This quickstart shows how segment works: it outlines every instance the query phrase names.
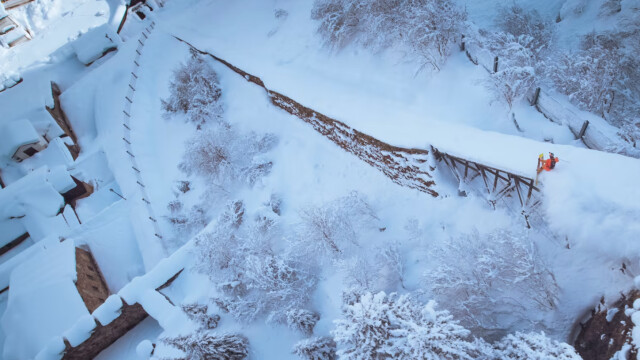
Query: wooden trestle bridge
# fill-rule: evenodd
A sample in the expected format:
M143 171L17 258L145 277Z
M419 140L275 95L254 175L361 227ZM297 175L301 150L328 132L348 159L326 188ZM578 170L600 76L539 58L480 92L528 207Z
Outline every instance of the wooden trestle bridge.
M470 184L479 182L478 178L482 179L482 183L487 192L487 199L492 205L495 208L497 202L506 197L513 197L514 193L516 194L522 209L522 213L527 223L527 227L530 227L529 218L530 212L539 205L541 200L539 196L540 190L534 182L534 179L515 174L510 172L492 167L473 161L451 155L432 147L433 153L438 163L443 163L449 169L460 184Z

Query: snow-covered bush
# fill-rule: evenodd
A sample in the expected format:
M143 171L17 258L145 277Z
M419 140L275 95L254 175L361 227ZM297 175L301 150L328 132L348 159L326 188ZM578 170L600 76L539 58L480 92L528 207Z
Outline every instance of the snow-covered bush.
M605 2L601 4L600 9L600 15L607 16L613 15L617 13L621 12L622 8L621 0L606 0Z
M241 272L244 253L247 251L246 244L236 231L243 222L244 216L244 207L242 201L230 201L225 210L217 219L216 224L211 231L198 235L194 240L196 263L196 268L202 273L207 275L216 283L235 280L239 272Z
M295 344L292 352L303 360L336 360L336 342L330 337L312 337L314 338L304 339Z
M364 30L361 20L366 16L367 7L365 1L341 0L329 0L325 1L315 1L311 16L315 20L319 20L318 32L323 36L327 45L337 48L341 48L355 40L356 36Z
M311 291L316 287L317 279L315 275L304 268L303 264L297 263L281 255L271 255L269 256L251 256L247 259L245 276L247 283L247 288L252 292L245 298L254 300L267 314L267 321L283 323L287 321L288 312L294 309L299 309L307 305Z
M317 322L320 318L319 314L305 309L291 309L286 312L286 317L287 325L292 329L300 331L307 335L311 335L314 327Z
M179 168L188 175L199 175L221 186L239 181L243 181L249 184L254 184L260 177L269 173L272 165L270 161L261 158L261 155L272 149L277 142L277 138L271 134L258 135L254 133L241 134L228 124L215 124L206 127L196 133L194 137L187 142L182 162L179 164Z
M195 240L196 269L210 277L224 295L213 300L216 304L239 320L250 322L262 314L266 314L268 322L287 323L287 312L296 309L304 309L317 282L316 275L310 271L305 264L293 258L287 253L274 253L271 244L280 231L275 219L265 216L247 217L242 202L234 201L229 204L226 209L218 218L211 230L198 236ZM302 319L299 326L304 326Z
M166 338L162 340L165 344L177 348L186 355L174 360L238 360L245 359L248 355L249 342L247 338L239 334L217 334L209 332L199 331L188 335Z
M181 305L182 310L185 312L190 319L196 322L204 329L212 329L216 328L220 320L220 316L216 314L212 315L208 314L208 306L195 303L196 304L187 304Z
M309 301L309 297L317 282L316 275L308 271L301 264L291 261L284 256L269 254L262 256L249 256L246 260L235 281L221 283L221 289L228 295L223 297L215 298L214 302L222 309L228 312L237 319L244 322L250 322L254 320L260 315L265 314L267 323L287 323L290 311L306 306ZM298 323L294 325L303 327L311 324ZM300 318L300 322L310 320Z
M431 253L430 257L438 261L432 269L426 271L423 278L428 297L434 296L444 302L448 301L449 309L461 323L478 335L488 338L499 338L513 325L525 320L531 321L531 312L552 311L556 306L558 288L553 275L545 266L539 256L531 239L524 233L515 233L508 231L498 230L482 237L478 232L449 239ZM450 299L457 299L453 303Z
M350 258L339 261L337 265L344 275L343 282L346 286L355 289L372 292L385 291L395 291L404 286L403 285L404 263L397 245L393 243L376 250L375 254L371 255L356 255Z
M613 88L616 81L620 76L620 59L619 52L620 42L614 37L597 36L593 34L585 38L582 50L568 54L558 54L554 57L555 61L547 71L548 76L557 90L569 96L570 100L583 109L604 116L610 107L613 94Z
M514 334L510 334L506 336L494 345L495 349L495 359L508 360L536 359L573 360L580 360L581 358L570 345L552 340L546 337L544 333L523 333L517 332Z
M546 76L556 90L567 95L572 102L580 108L594 113L605 118L609 122L620 129L621 136L633 145L640 136L640 91L640 74L637 70L640 66L640 61L635 55L640 49L640 30L635 31L601 34L589 34L584 37L580 50L568 54L564 53L555 54L551 63L546 67Z
M304 256L308 255L314 257L325 255L333 259L341 257L347 249L357 246L358 233L371 224L378 219L362 194L353 192L347 196L339 198L331 202L318 206L310 206L300 212L301 223L295 246L297 252Z
M446 60L450 56L455 44L461 37L466 25L466 13L453 2L448 0L418 0L420 1L401 2L390 7L392 12L398 11L395 7L400 5L401 23L407 25L398 29L398 38L403 39L410 47L415 55L421 59L421 68L426 66L438 71ZM406 31L408 36L403 36ZM397 21L393 18L392 22ZM403 4L411 4L403 6Z
M522 35L517 38L510 34L499 32L491 35L488 39L488 47L499 59L498 71L490 75L487 79L486 83L487 89L493 93L494 97L498 100L503 101L511 108L515 101L523 98L531 90L535 83L535 73L533 52L527 47L534 39L526 35Z
M223 111L220 101L222 93L217 74L210 65L195 50L191 50L191 56L188 61L175 70L169 86L170 90L170 95L168 99L162 101L162 107L168 114L175 113L181 113L186 114L187 120L199 126L203 125L209 121L219 121L222 115Z
M530 50L537 60L541 59L542 52L548 49L553 37L553 28L550 22L541 18L539 14L535 11L528 11L513 3L512 5L501 8L496 19L496 23L501 30L512 35L517 39L523 36L530 38L526 43L526 47Z
M410 1L388 0L316 0L312 12L312 18L319 21L318 30L328 46L339 49L350 43L355 43L366 48L371 48L375 51L394 46L399 46L409 51L420 59L422 67L429 66L435 69L439 69L451 52L454 43L460 38L466 23L466 13L449 0L416 0Z
M205 209L200 205L197 204L188 209L184 209L183 203L179 200L173 200L167 206L170 212L167 218L170 224L172 224L175 232L177 234L184 240L179 243L183 243L190 238L193 234L205 227L209 220L210 220Z
M382 359L386 358L401 359L472 359L477 350L473 342L468 339L470 333L456 322L448 312L435 310L435 302L431 301L424 306L408 295L387 294L381 292L376 294L364 293L353 302L343 304L343 318L335 321L336 327L333 332L334 339L339 346L337 354L342 359Z

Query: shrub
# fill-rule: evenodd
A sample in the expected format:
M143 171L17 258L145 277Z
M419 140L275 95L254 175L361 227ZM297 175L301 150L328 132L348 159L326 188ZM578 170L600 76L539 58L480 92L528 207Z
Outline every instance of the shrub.
M162 107L168 114L175 113L182 113L187 115L187 120L199 126L203 125L210 120L220 120L223 112L223 110L220 100L222 93L217 74L213 69L195 50L191 50L191 55L188 61L175 70L169 86L170 94L169 98L162 101Z

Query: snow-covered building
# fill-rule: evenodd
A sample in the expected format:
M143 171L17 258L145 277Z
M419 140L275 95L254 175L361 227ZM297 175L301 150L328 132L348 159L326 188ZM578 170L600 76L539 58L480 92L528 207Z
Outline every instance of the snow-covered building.
M75 158L80 150L75 143L76 138L60 106L54 84L43 78L38 79L28 78L16 86L0 93L0 109L9 116L0 117L0 169L5 184L9 184L24 175L24 171L9 168L15 168L16 162L21 162L37 153L44 153L46 148L55 143L55 154L59 155L61 161L55 161L56 164L68 162L66 158ZM43 165L50 165L46 162L38 161L39 166L35 164L24 165L25 169L34 169ZM45 157L51 160L51 153ZM61 143L63 148L59 149Z
M109 52L116 50L122 41L120 37L114 29L108 24L103 25L92 29L80 36L72 45L79 60L85 65L89 65Z
M89 314L107 299L109 292L95 261L88 251L78 248L71 239L61 242L53 242L44 250L36 253L16 267L11 274L6 311L0 321L6 335L3 354L3 359L32 359L54 336L58 336L84 317L92 320Z
M0 153L2 156L9 157L14 160L20 162L40 151L46 148L48 144L46 140L37 133L33 125L26 119L21 119L4 124L0 130Z
M86 196L85 185L70 175L64 166L58 166L50 169L44 165L3 189L0 189L0 203L4 205L0 210L0 236L0 257L4 255L25 242L32 244L50 236L56 236L63 233L71 226L76 225L78 221L70 205L81 196Z

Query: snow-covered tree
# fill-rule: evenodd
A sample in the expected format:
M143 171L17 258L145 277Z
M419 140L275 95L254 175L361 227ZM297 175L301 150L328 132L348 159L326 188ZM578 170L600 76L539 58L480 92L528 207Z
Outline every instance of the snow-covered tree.
M336 342L330 337L312 337L314 338L304 339L295 344L292 352L304 360L336 360Z
M524 44L531 52L537 61L541 60L544 52L548 50L553 38L553 28L550 22L541 18L537 11L528 11L515 4L510 5L500 9L496 18L496 22L500 29L517 39L524 36L531 39Z
M212 124L197 132L195 136L187 142L183 159L179 166L182 171L188 175L196 175L203 176L208 180L222 186L241 181L251 185L261 177L269 173L272 165L270 161L263 158L263 154L272 149L277 142L277 138L271 134L258 135L254 133L241 134L231 126L227 124Z
M220 100L222 93L217 75L209 63L204 60L200 54L191 49L191 56L187 62L181 65L178 69L174 70L173 77L169 84L170 95L168 99L162 101L162 107L168 113L181 113L186 114L188 121L200 126L211 120L215 121L219 121L223 113L223 109Z
M245 276L247 283L247 287L254 294L253 298L267 313L267 321L284 323L287 319L287 312L293 309L300 309L307 305L311 291L315 288L317 280L315 275L306 270L303 264L295 262L281 255L272 255L268 256L251 256L247 258Z
M613 37L598 36L591 34L585 38L582 50L568 54L564 53L556 54L555 61L546 72L557 90L569 96L570 100L583 109L604 116L609 109L613 94L613 88L616 80L620 75L620 70L619 41Z
M600 15L606 16L610 16L618 13L622 11L622 7L621 0L606 0L605 2L601 4L600 9Z
M244 207L242 201L230 201L225 210L218 218L215 225L211 231L201 234L194 239L194 254L196 257L196 266L199 271L209 276L211 280L217 283L231 281L235 280L242 268L243 253L246 249L245 244L242 240L235 232L244 220Z
M312 255L316 257L321 254L336 259L343 256L345 251L357 245L358 233L372 224L378 219L362 194L353 192L347 196L339 198L331 202L318 206L310 206L300 212L301 222L297 239L294 244L295 250L303 256Z
M307 335L311 335L314 327L317 322L320 318L319 314L309 310L303 309L291 309L286 312L286 321L288 326L292 329L297 330Z
M552 311L556 305L558 288L553 275L541 260L532 241L526 233L515 233L503 230L498 230L483 236L476 231L470 234L449 239L441 245L433 249L430 257L437 260L433 267L425 272L423 280L428 296L445 301L456 299L448 302L450 311L468 328L480 336L491 338L501 337L512 322L516 324L524 320L531 321L531 312Z
M363 255L357 254L352 257L347 259L343 259L337 263L338 268L343 274L343 282L348 287L364 291L376 292L381 291L396 291L403 286L403 279L404 265L397 244L392 244L378 249L372 254Z
M466 23L466 13L449 0L413 0L409 1L393 0L316 0L312 12L312 18L319 21L318 31L330 47L339 49L350 43L355 43L366 48L370 48L376 51L395 46L402 48L421 60L421 67L429 66L437 71L450 54L454 43L460 38Z
M181 351L186 355L182 356L173 360L239 360L244 359L248 356L249 344L247 338L239 334L217 334L203 331L199 331L188 335L162 339L164 343Z
M240 320L250 322L263 313L269 322L287 323L287 313L292 310L305 308L317 281L316 276L304 262L298 260L287 253L276 253L273 249L273 242L280 232L276 217L270 217L263 213L256 217L247 216L245 208L240 201L232 201L219 217L209 231L198 236L195 240L196 269L210 277L224 295L213 300L218 306ZM305 319L300 318L300 323L296 326L305 326Z
M318 32L323 36L327 45L338 49L355 40L360 32L365 31L361 20L366 16L367 6L366 1L348 0L328 0L324 1L315 1L311 16L315 20L319 20Z
M495 349L495 359L506 360L541 360L545 359L564 360L580 360L581 358L576 352L574 348L565 343L558 342L547 337L543 332L539 333L523 333L517 332L514 334L510 334L505 337L494 345Z
M489 76L486 83L487 89L491 91L496 99L504 102L511 108L515 101L523 98L533 87L535 83L535 77L534 58L532 53L527 46L534 39L524 34L517 38L510 34L499 32L491 35L488 39L488 47L499 59L498 71Z
M176 199L171 201L167 206L170 212L167 218L170 224L173 226L175 234L180 237L182 241L176 240L180 245L198 231L204 228L210 219L205 209L199 204L195 205L186 210L182 201Z
M454 2L447 0L419 0L409 2L409 6L401 7L402 13L407 20L406 29L401 29L399 35L410 47L415 55L421 59L421 67L429 67L434 70L439 70L450 55L455 47L456 42L461 38L466 26L466 12L459 8ZM408 32L407 36L403 37L404 31Z
M343 304L343 318L335 321L336 327L332 333L339 348L337 354L342 359L427 359L431 360L448 359L472 359L477 349L474 342L469 340L469 332L457 323L447 311L435 310L435 302L431 301L424 306L408 295L387 294L381 292L376 294L366 293L356 297L357 300Z
M202 329L208 329L208 330L216 328L220 320L220 316L216 314L210 315L208 312L208 307L209 306L195 303L193 304L185 304L181 305L182 310L185 312L190 319L198 323Z

